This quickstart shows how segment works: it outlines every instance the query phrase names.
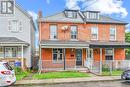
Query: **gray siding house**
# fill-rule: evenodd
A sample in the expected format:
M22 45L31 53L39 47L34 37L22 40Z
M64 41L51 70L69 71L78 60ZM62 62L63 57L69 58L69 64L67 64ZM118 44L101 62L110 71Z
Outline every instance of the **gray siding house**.
M0 14L0 61L6 61L13 65L15 64L13 63L20 61L21 63L22 68L28 67L27 68L33 67L31 66L33 65L32 63L34 55L35 43L35 28L34 23L31 16L24 10L19 6L20 5L15 4L14 9L14 14Z

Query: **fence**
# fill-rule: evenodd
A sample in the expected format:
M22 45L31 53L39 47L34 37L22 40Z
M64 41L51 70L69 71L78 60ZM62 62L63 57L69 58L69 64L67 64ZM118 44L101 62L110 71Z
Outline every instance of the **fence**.
M110 60L97 61L89 60L91 61L86 61L84 62L84 66L82 67L77 67L76 64L76 59L67 59L64 65L64 60L59 61L47 60L43 60L39 61L39 70L58 70L56 71L61 70L65 70L63 69L68 70L79 70L77 69L82 70L87 70L89 67L89 70L93 73L97 74L101 74L103 72L104 68L108 68L107 69L112 71L113 70L118 70L116 69L125 70L130 69L130 60L114 60L114 61L112 60L108 61Z
M64 60L59 61L49 60L43 60L39 62L40 70L62 70L66 69L67 70L71 70L76 68L76 60L75 59L71 59L69 60L65 60L65 63Z

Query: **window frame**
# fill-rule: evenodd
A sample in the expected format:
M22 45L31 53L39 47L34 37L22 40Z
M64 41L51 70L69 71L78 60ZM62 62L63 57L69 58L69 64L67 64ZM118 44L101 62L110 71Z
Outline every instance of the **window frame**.
M98 26L92 26L91 29L91 40L98 40L98 33L99 31ZM93 36L93 30L94 28L97 29L97 34L96 32L97 38L94 39Z
M114 60L114 54L113 56L114 52L113 48L108 48L106 49L105 48L105 60ZM107 52L109 50L113 51L112 52L111 54L107 54L106 50ZM106 57L109 56L111 57L112 55L112 59L107 59Z
M116 26L110 26L110 30L109 39L111 41L116 41L116 29L117 31ZM115 31L114 35L112 35L111 33L111 29L114 29L114 33ZM114 38L114 39L111 38L111 35L115 37Z
M49 31L50 31L50 40L57 40L58 39L58 26L56 24L51 24L49 25ZM56 27L56 30L55 33L53 32L53 36L52 37L51 26L55 26ZM54 38L56 33L56 38ZM53 37L53 38L52 38Z
M77 14L78 15L76 11L66 11L65 13L68 19L69 18L73 18L73 19L77 18ZM71 14L71 15L70 16L70 14Z
M71 25L70 28L70 36L71 40L77 40L78 36L78 26L76 25ZM75 28L76 30L76 34L72 34L72 27L77 27ZM74 36L76 36L76 38L71 38Z
M17 19L11 19L13 20L8 20L8 31L12 32L13 33L17 33L22 32L23 26L22 21ZM14 25L14 22L12 21L17 21L17 23L18 24ZM13 26L17 27L17 29L15 29L15 31ZM12 24L13 24L13 25L12 26Z
M4 58L4 47L2 46L0 46L0 48L1 50L2 48L2 52L0 49L0 55L1 54L0 58Z
M63 61L63 49L62 48L52 48L52 57L53 63L62 63ZM59 60L58 56L57 57L56 61L55 59L54 61L54 54L56 54L56 55L62 55L62 60ZM55 53L54 53L54 49L56 49L58 52L59 49L62 50L62 53L57 53L59 52Z

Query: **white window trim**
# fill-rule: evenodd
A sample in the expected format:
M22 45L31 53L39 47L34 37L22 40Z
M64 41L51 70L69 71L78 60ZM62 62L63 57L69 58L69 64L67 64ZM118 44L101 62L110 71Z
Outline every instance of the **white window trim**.
M115 51L114 53L115 49L113 48L106 48L105 51L105 59L106 61L106 56L111 56L106 54L106 50L110 50L110 49L114 52L110 55L113 56L113 61L114 59Z
M70 29L70 40L75 41L79 40L78 39L78 26L77 25L74 25L70 26L70 27L76 26L74 27L76 27L77 35L76 33L76 38L74 39L71 38L72 35L75 35L73 34L71 34L71 28Z
M52 24L51 24L50 26L49 24L50 35L49 38L50 36L49 40L58 40L58 26L54 24ZM50 29L51 26L52 25L53 27L53 25L56 26L57 29L56 30L57 34L56 32L57 36L56 38L51 38L51 27Z
M8 22L8 31L12 32L13 33L18 33L22 32L23 28L24 27L22 21L23 20L17 19L9 19ZM18 25L17 28L18 26L18 31L15 31L9 30L9 27L11 27L11 25L9 25L9 21L10 22L14 20L17 20L18 21ZM21 27L22 29L22 30L20 29ZM21 21L21 26L20 24Z
M52 48L52 62L55 64L63 63L63 49L61 48ZM53 58L53 49L62 49L62 60L58 60L56 62Z
M98 40L98 33L99 31L98 26L93 26L93 27L97 27L97 38L95 39L92 38L92 27L91 28L91 40Z
M16 48L16 57L11 56L11 57L8 58L12 58L18 58L18 51L17 47L5 47L4 50L5 56L3 57L7 58L9 57L6 57L6 48Z
M116 26L114 26L115 32L115 38L113 39L110 38L110 33L109 36L109 40L112 41L116 41L117 37L116 38L117 34L117 32L116 34L117 30ZM111 27L112 27L111 25L110 29L111 31Z

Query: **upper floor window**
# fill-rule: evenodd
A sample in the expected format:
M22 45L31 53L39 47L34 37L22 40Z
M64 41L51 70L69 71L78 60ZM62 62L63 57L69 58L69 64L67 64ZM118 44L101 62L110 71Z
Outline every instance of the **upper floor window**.
M98 40L98 28L99 27L95 26L91 28L91 40Z
M57 26L55 25L50 25L50 39L57 39Z
M77 18L77 12L75 11L65 11L65 15L69 18Z
M77 39L77 26L71 26L71 39Z
M116 27L115 26L111 26L110 29L110 40L116 40Z
M22 22L18 20L10 20L9 23L9 31L13 32L16 33L14 32L18 32L22 31Z

